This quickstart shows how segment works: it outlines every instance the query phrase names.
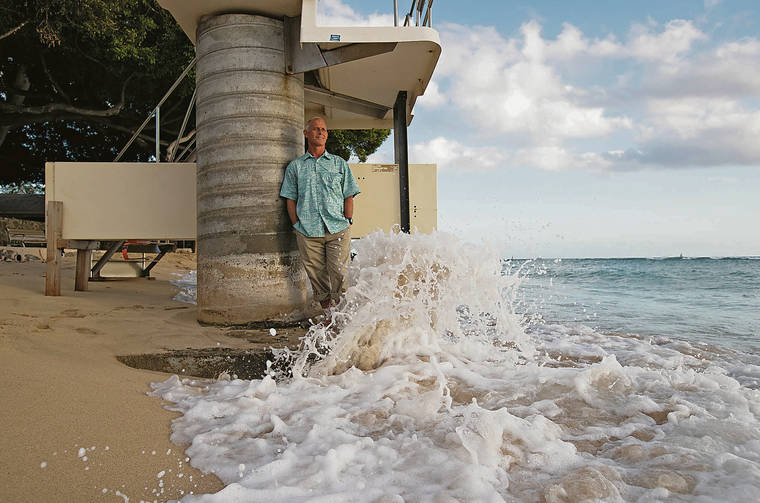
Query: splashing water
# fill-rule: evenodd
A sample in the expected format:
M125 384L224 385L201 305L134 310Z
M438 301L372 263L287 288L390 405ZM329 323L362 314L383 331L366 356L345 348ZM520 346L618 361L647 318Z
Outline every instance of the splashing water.
M175 275L180 277L170 281L170 283L180 288L180 291L174 296L172 300L184 303L193 304L197 304L197 271L193 270L183 275L175 273Z
M360 241L360 250L350 267L351 286L329 322L312 328L298 354L283 354L293 360L293 374L315 376L341 373L353 366L366 372L387 363L403 364L431 358L457 359L466 358L481 360L490 358L513 364L520 358L531 358L535 349L521 328L521 319L512 312L512 297L518 284L517 277L500 275L500 263L494 252L486 248L475 249L442 234L410 236L405 234L386 234L378 232ZM519 351L494 351L495 347L519 348Z
M186 496L188 502L273 501L385 502L412 501L618 502L623 501L752 501L760 489L760 393L751 384L760 374L760 368L746 363L740 369L729 353L706 345L655 343L650 339L606 335L581 327L544 325L523 329L536 320L511 310L520 285L519 275L502 274L500 258L485 246L472 247L444 234L414 235L375 233L357 243L358 254L350 268L350 288L328 324L313 326L296 352L282 352L279 361L288 363L293 377L270 375L261 380L199 381L175 377L154 385L155 394L174 403L171 408L184 414L173 423L173 442L187 444L193 466L216 473L228 486L215 495Z

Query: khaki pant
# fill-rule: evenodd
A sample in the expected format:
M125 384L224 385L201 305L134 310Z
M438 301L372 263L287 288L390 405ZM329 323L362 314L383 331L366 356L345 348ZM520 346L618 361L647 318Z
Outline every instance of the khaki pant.
M296 231L298 247L306 272L311 284L315 301L320 302L331 300L337 302L346 289L346 271L350 256L350 225L345 230L332 234L326 232L324 237L308 237Z

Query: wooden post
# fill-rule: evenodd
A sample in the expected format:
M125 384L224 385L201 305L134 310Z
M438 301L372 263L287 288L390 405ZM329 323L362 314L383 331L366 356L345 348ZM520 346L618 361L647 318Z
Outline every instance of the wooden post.
M407 126L407 91L399 91L393 109L394 131L394 152L395 162L399 167L400 209L400 224L402 232L409 233L410 229L409 194L408 153Z
M61 276L60 259L59 242L62 238L62 201L49 201L47 206L46 221L47 254L46 269L46 275L45 296L61 296Z
M77 252L76 273L75 280L75 291L88 291L88 283L91 264L92 249L78 249Z

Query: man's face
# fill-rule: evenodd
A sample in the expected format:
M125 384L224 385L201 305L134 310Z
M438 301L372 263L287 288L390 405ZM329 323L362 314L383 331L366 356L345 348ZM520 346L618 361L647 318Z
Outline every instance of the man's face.
M311 121L304 132L304 134L308 142L309 146L316 147L324 147L328 136L328 132L324 120L318 118Z

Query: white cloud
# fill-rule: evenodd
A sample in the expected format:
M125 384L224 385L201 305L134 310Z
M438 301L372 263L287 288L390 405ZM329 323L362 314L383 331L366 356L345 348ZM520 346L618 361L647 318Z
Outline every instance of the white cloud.
M642 167L674 167L760 163L760 111L754 101L760 94L760 41L751 37L710 46L708 37L689 20L673 20L664 24L633 25L623 43L611 35L603 39L589 39L576 27L566 23L555 39L543 38L540 25L533 20L524 24L516 37L505 38L492 27L470 27L452 24L442 25L441 36L444 48L429 106L449 102L480 142L497 139L502 162L545 169L638 169ZM618 143L615 149L587 150L593 142ZM611 75L604 65L614 59L619 73ZM445 164L453 165L460 158L452 154L445 156ZM591 75L605 78L604 84L589 84ZM572 147L578 140L585 142L587 151ZM587 82L575 84L580 75ZM463 162L459 169L473 164Z
M738 99L760 95L760 42L756 39L746 39L738 41L727 42L705 51L670 67L650 68L645 77L633 80L639 87L630 93L658 99L671 98L709 97Z
M558 171L572 169L581 169L601 171L610 168L612 164L604 155L593 152L575 152L560 146L553 146L547 145L523 149L519 149L515 154L514 158L517 165L552 171Z
M574 153L560 146L539 146L516 149L511 151L497 146L486 146L472 147L450 138L439 136L427 142L417 143L410 147L410 163L437 163L439 170L474 171L483 171L504 170L516 167L526 167L554 171L577 168L600 170L607 169L611 163L603 154L591 153Z
M618 42L614 36L610 35L604 39L600 39L588 40L578 28L568 23L563 23L563 29L554 41L550 40L544 40L540 41L546 46L546 56L547 60L559 62L568 61L579 55L603 57L616 56L624 53L625 49L623 45Z
M636 24L631 28L631 37L626 47L625 53L639 60L672 64L678 61L678 59L691 50L695 41L707 39L706 35L694 26L692 22L684 20L673 20L666 23L664 31L656 32L656 26Z
M318 4L317 22L319 26L393 26L394 21L392 14L383 14L375 13L365 17L355 12L350 6L343 4L341 0L320 0Z
M455 142L434 129L428 133L434 140L413 146L411 154L421 162L435 161L444 169L499 169L517 165L549 170L585 168L595 170L760 164L760 40L751 37L715 43L691 20L675 19L661 25L655 22L636 24L621 36L610 34L602 38L592 38L567 22L556 37L544 37L540 23L528 20L514 36L506 37L493 27L439 23L443 53L425 95L418 100L420 108L436 108L446 114L457 114L461 125ZM320 1L320 22L326 24L393 24L390 14L362 16L338 0ZM720 3L716 0L707 0L704 7L711 8ZM485 146L466 146L470 141ZM458 119L447 116L449 125Z
M413 144L410 149L409 155L411 163L437 163L439 170L448 170L452 169L474 171L486 171L498 169L504 169L508 167L508 154L496 147L473 147L467 146L455 140L439 136L427 142Z
M735 184L739 182L739 179L735 177L730 177L719 176L715 177L708 177L707 181L711 183L724 184Z
M640 129L636 147L616 152L609 152L604 156L620 169L635 169L643 166L672 168L700 166L754 165L760 162L760 111L748 109L737 101L717 98L687 98L677 99L650 99L646 126Z
M577 30L566 26L561 41L549 47L541 35L541 27L534 21L522 26L520 39L505 40L492 28L445 25L441 34L444 49L437 73L449 80L448 99L480 128L494 135L505 133L534 142L606 135L618 129L630 128L630 121L624 116L609 116L602 107L583 105L582 92L565 83L547 60L547 53L563 53L572 54L588 46Z
M447 102L446 96L440 92L437 82L434 80L430 80L424 94L416 99L416 105L420 105L432 108L437 107Z
M579 56L588 57L605 57L628 58L645 62L673 63L693 48L695 43L708 37L689 20L671 20L661 28L656 23L642 24L634 24L629 31L626 42L620 42L612 33L603 39L588 39L577 27L565 22L562 30L555 40L543 39L540 34L541 26L534 20L523 25L522 30L527 45L532 55L539 56L548 61L559 63L565 62Z

